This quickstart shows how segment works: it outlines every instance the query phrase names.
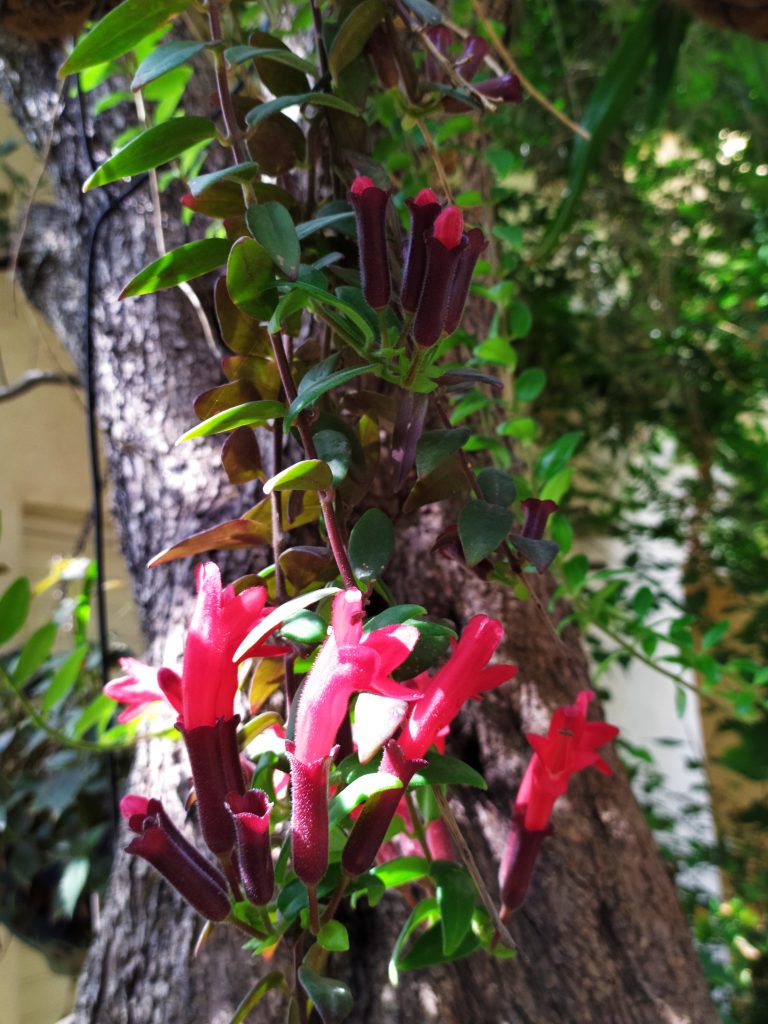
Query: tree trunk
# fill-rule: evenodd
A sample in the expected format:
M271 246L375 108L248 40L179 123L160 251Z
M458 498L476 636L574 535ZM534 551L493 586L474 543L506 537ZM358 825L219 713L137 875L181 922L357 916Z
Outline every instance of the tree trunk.
M332 967L336 974L346 971L357 1002L349 1021L370 1024L416 1021L559 1024L655 1024L659 1021L705 1024L716 1019L674 888L616 758L614 778L583 772L554 814L555 835L545 843L530 898L510 924L521 954L514 960L492 960L483 955L427 973L405 976L396 990L386 980L386 962L408 907L389 894L375 910L359 911L347 918L353 951ZM175 449L172 442L190 422L190 396L219 382L218 370L187 302L178 292L121 304L115 298L119 286L153 256L147 191L140 189L115 210L97 243L97 269L93 306L99 410L122 541L149 646L155 661L176 659L193 589L189 562L179 561L147 573L146 558L174 540L237 514L242 500L223 480L215 443L201 442ZM587 663L573 629L558 640L534 603L517 601L508 590L482 583L428 554L440 521L427 515L402 536L393 584L400 598L419 602L461 625L478 610L501 618L508 636L501 656L520 665L519 677L463 713L454 738L454 751L485 773L489 792L455 791L452 801L492 892L513 799L528 755L524 732L545 730L552 709L589 685ZM82 975L76 1024L227 1024L237 1002L265 969L238 951L239 941L220 928L196 961L190 955L200 922L141 861L118 854L100 928ZM48 169L62 205L34 211L25 245L23 284L82 364L83 283L80 273L89 226L103 199L80 195L79 184L88 172L76 103L67 98L54 131ZM25 131L41 151L57 105L54 75L61 54L6 38L0 42L5 90ZM179 748L167 743L140 746L130 785L137 791L168 796L171 807L183 769ZM260 1005L260 1021L283 1020L284 1008L278 1000ZM537 581L545 602L548 580Z

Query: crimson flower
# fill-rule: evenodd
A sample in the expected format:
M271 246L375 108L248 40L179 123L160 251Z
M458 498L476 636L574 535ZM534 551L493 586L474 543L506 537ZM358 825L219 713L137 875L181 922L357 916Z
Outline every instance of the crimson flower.
M181 680L177 673L170 669L156 669L132 657L128 657L118 660L125 675L110 681L104 688L105 695L116 701L127 705L118 716L117 721L123 723L127 722L141 715L153 703L164 702L178 714L182 711Z
M252 789L244 793L232 792L227 795L226 804L234 822L237 844L237 865L244 892L249 901L256 905L264 905L271 899L274 888L274 873L269 834L269 819L272 806L263 790Z
M468 243L467 237L463 231L463 217L457 206L448 206L440 212L433 224L432 235L426 239L427 260L421 290L412 328L413 339L422 347L430 347L438 341L443 333L451 285L461 253Z
M352 183L348 195L356 216L362 285L366 301L373 309L380 310L388 307L391 297L391 280L385 230L386 213L390 192L376 186L368 176L358 176Z
M427 233L440 213L440 203L432 189L426 188L420 191L415 198L405 200L410 212L410 228L406 248L400 299L402 307L407 313L412 313L416 310L421 292L427 261L427 246L426 239Z
M472 228L465 236L467 243L461 251L450 286L443 328L445 334L450 335L458 328L468 295L472 276L477 262L480 256L486 249L488 244L480 228Z
M548 499L543 500L535 498L529 498L521 503L524 510L524 520L520 535L527 538L536 539L542 539L544 534L549 516L557 510L558 506L556 502Z

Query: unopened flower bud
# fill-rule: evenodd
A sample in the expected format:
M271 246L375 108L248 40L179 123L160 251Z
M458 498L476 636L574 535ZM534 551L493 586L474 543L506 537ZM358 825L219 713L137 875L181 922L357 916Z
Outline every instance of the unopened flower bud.
M216 855L225 855L231 851L235 842L235 833L231 818L225 806L225 799L228 792L244 793L243 777L236 735L239 715L226 720L220 718L214 726L202 725L187 730L180 726L190 760L201 829L206 844Z
M272 805L262 790L250 790L243 794L232 792L227 795L226 803L233 820L236 835L239 876L247 899L255 905L264 905L270 901L274 890L274 873L269 834L269 819Z
M308 886L316 885L322 878L328 866L329 836L328 803L328 769L334 755L322 757L308 764L301 761L294 754L294 744L288 741L286 747L291 767L291 836L293 867L298 877Z
M427 261L427 250L426 239L427 233L434 223L440 212L440 205L436 195L431 189L426 188L421 190L413 200L406 200L410 213L410 228L406 249L400 299L402 307L408 313L415 313L420 295Z
M470 82L481 66L485 58L490 52L490 46L483 37L471 36L466 41L465 48L455 66L465 81Z
M466 233L467 243L459 258L451 284L447 303L444 330L446 334L450 335L458 328L468 295L472 276L478 259L488 246L481 230L476 227Z
M446 26L432 26L427 31L426 35L442 56L447 56L452 37L451 31ZM445 76L443 69L431 50L426 50L425 72L427 79L434 82L441 82Z
M521 503L524 513L524 520L520 535L527 538L539 540L543 538L549 516L555 512L558 507L557 503L549 499L543 500L535 498L529 498Z
M485 80L473 86L476 90L490 99L502 102L521 103L523 99L523 95L519 77L513 72L508 72L502 76Z
M387 205L391 191L378 188L368 176L359 176L351 183L349 198L354 210L357 223L360 270L363 290L367 302L374 309L384 309L389 304L391 295L391 283L385 226Z
M427 260L421 292L412 327L412 336L419 346L430 347L439 340L443 332L450 288L461 253L468 243L463 231L463 217L457 207L449 206L439 214L434 223L432 236L426 240Z

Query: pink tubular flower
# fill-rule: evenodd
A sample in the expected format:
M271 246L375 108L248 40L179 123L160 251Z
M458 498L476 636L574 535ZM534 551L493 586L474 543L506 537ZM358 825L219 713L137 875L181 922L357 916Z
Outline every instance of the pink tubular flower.
M163 701L177 713L181 713L181 681L178 674L169 669L156 669L132 657L120 658L120 665L125 675L110 681L104 688L105 695L116 701L128 705L118 716L117 721L121 723L127 722L141 715L150 704Z

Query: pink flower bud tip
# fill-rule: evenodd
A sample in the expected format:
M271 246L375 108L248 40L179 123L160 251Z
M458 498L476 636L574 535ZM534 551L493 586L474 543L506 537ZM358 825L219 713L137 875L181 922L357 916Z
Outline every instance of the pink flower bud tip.
M360 195L368 189L374 187L374 184L371 178L366 176L358 176L353 180L350 190L353 195Z
M417 195L414 200L414 204L417 206L425 206L431 204L436 204L440 202L434 191L429 188L423 188Z
M447 206L437 217L434 224L433 235L447 249L455 249L462 241L464 226L462 212L455 206Z

